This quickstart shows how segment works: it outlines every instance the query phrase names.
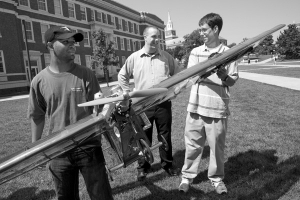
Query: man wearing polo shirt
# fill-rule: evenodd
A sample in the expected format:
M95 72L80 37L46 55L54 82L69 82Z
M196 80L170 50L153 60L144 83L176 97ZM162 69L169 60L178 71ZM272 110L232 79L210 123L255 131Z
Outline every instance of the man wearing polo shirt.
M234 85L238 78L238 70L235 62L229 65L221 68L216 72L201 82L193 85L191 90L190 97L187 109L188 112L186 120L185 135L185 144L186 148L184 164L182 171L182 178L178 191L187 192L191 183L198 173L198 169L206 139L210 147L210 160L208 170L208 176L215 190L219 194L227 193L227 189L223 181L224 177L224 157L225 139L227 128L227 120L230 113L228 107L230 96L229 91L229 87ZM189 58L188 67L193 66L208 59L209 56L214 53L221 53L229 49L219 41L219 34L222 28L222 19L218 14L210 13L203 17L199 22L199 30L200 34L205 44L192 50Z
M178 67L177 63L171 55L164 51L159 49L159 29L150 26L145 28L143 33L145 42L145 46L140 50L130 55L123 66L118 75L118 80L124 92L130 91L129 80L131 75L133 75L136 90L141 90L150 88L178 72ZM173 159L172 154L171 133L172 117L171 106L171 101L167 101L149 109L145 112L151 124L155 121L158 135L158 140L162 142L161 135L165 138L169 146L167 152L164 148L160 147L159 150L161 161L161 166L169 175L174 176L178 173L172 164ZM137 180L141 181L145 180L146 176L152 166L143 159L138 159L138 168ZM149 127L145 132L150 142L152 142L152 135L153 129Z

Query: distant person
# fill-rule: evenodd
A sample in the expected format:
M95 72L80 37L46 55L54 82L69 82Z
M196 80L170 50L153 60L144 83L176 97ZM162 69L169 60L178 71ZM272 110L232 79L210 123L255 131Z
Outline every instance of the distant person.
M250 58L248 58L248 64L250 64Z
M273 65L276 65L276 56L274 54L272 55Z
M93 72L89 68L74 63L76 47L75 43L83 40L83 35L80 33L73 33L69 28L65 27L54 26L47 30L45 34L46 47L50 52L50 65L37 74L32 81L30 90L28 112L28 116L31 120L32 136L32 142L35 142L41 138L45 122L45 114L49 119L49 134L62 130L67 126L75 123L79 120L89 116L93 111L93 107L77 107L78 104L93 100L95 98L102 98L102 93L99 84ZM79 170L83 177L90 199L95 200L102 199L109 200L113 199L111 189L105 167L105 162L99 138L94 138L84 142L74 149L51 160L48 165L54 184L56 196L57 200L79 200Z
M230 114L228 106L230 98L229 87L234 85L238 78L238 70L235 62L219 69L216 73L211 75L200 83L196 83L192 86L188 105L187 109L188 113L186 119L184 138L185 138L185 153L184 164L182 168L182 178L179 187L179 191L188 192L190 185L199 172L198 169L206 140L210 148L210 159L208 169L208 177L217 194L222 194L227 193L227 189L223 181L224 177L224 157L225 141L227 129L227 122ZM199 20L199 32L204 41L204 45L194 48L189 56L188 67L193 66L208 59L209 56L214 53L221 53L229 49L219 41L219 36L223 23L222 19L219 14L209 13Z
M118 75L118 80L124 92L130 91L129 78L133 75L136 90L141 90L150 88L173 75L179 71L177 61L168 53L159 48L159 30L155 27L150 26L145 28L143 33L145 44L143 48L130 55L121 69ZM157 129L158 141L163 142L161 136L164 137L169 147L167 151L161 146L159 150L162 168L171 176L177 176L179 171L173 166L172 146L171 139L172 115L172 104L170 100L168 100L145 111L145 113L152 125L155 123ZM147 174L151 168L151 163L146 162L144 158L138 159L137 176L137 180L141 181L145 180ZM152 137L153 127L145 130L146 135L152 144ZM123 108L123 111L127 109L128 102L124 102Z

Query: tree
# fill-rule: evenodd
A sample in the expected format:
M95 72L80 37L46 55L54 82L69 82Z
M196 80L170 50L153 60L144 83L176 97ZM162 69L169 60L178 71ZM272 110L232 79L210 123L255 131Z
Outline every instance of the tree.
M285 58L290 59L296 59L300 58L300 32L296 27L294 24L289 24L287 29L280 33L279 37L277 39L276 46L277 44L277 49L276 49L278 53L285 56Z
M171 49L170 48L166 49L167 52L175 58L179 60L180 62L181 60L184 55L183 50L182 52L183 47L181 46L176 46L175 48Z
M260 42L258 46L254 48L254 52L260 55L268 55L273 53L275 49L275 44L273 44L274 42L273 37L272 35L268 35L262 42Z
M199 46L203 45L204 43L200 35L198 30L194 30L193 32L184 36L185 41L183 43L183 47L180 51L180 53L182 56L181 58L184 60L183 65L185 67L187 67L188 61L189 56L192 49Z
M110 41L107 41L107 36L105 32L101 29L97 30L99 31L94 31L92 34L92 38L94 43L93 50L93 55L91 61L91 65L93 66L97 65L98 66L103 66L104 75L108 86L109 76L108 66L111 65L117 65L118 61L115 52L114 46L114 42Z
M176 46L174 50L174 54L175 58L176 58L180 61L181 61L183 56L184 56L183 46Z

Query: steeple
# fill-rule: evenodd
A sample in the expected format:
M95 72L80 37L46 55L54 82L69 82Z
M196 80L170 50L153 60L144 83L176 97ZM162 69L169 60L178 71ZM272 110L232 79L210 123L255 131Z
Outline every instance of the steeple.
M167 26L167 30L173 30L173 24L171 20L171 18L169 12L168 13L168 19Z
M172 39L177 38L176 33L176 32L173 28L173 22L171 20L170 14L168 11L168 20L165 30L165 39L168 40Z

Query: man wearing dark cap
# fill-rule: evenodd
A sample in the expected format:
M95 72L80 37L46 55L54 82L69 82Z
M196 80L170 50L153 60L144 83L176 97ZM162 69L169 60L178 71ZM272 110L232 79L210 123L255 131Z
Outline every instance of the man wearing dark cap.
M48 135L55 132L63 129L67 126L76 122L92 114L94 108L88 107L79 107L76 105L102 97L102 93L94 73L88 68L74 63L75 53L75 43L83 40L83 35L80 33L72 33L69 28L55 26L47 30L45 34L46 47L50 52L51 57L50 64L32 79L29 98L28 113L28 117L31 121L32 135L32 143L41 138L45 122L45 115L47 115L49 122L49 128ZM84 142L72 150L52 160L48 163L48 167L53 179L57 199L72 200L79 199L79 170L84 179L91 200L102 199L108 200L113 199L111 189L105 169L105 163L100 140L98 137Z

